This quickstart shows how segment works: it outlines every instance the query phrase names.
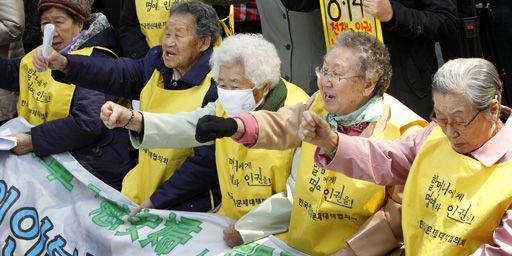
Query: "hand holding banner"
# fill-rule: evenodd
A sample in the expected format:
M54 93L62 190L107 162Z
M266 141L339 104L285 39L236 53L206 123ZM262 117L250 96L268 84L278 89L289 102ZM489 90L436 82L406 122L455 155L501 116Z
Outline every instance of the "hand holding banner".
M17 143L16 137L12 136L3 136L5 137L0 137L0 150L9 150L15 147L16 147Z
M320 6L322 17L322 21L324 29L324 33L327 49L335 42L341 32L348 30L351 30L357 32L365 32L370 34L382 41L382 31L380 25L380 21L375 18L365 11L363 5L363 0L320 0Z

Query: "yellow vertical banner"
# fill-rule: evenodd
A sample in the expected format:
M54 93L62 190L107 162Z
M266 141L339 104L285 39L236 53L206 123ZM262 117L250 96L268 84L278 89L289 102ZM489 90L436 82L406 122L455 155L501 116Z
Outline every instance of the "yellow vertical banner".
M365 32L370 34L382 41L382 32L379 20L364 11L362 0L320 0L320 6L322 17L322 21L324 29L324 36L326 43L326 47L329 48L343 31L350 30L358 32Z

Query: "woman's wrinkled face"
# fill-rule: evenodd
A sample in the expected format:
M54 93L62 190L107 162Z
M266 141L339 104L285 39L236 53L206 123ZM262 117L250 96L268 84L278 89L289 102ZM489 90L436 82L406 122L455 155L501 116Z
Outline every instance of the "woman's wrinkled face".
M41 30L44 31L44 26L48 24L52 24L55 26L55 30L53 38L52 46L55 51L60 51L70 45L74 37L76 37L81 31L83 27L83 22L77 22L64 10L60 8L52 7L42 13L41 18Z
M199 58L202 52L208 49L210 42L209 38L199 38L196 33L195 28L194 16L191 14L176 13L178 14L172 14L167 21L162 43L162 55L165 66L169 68L175 69L182 75L186 74Z
M330 50L325 57L323 65L318 72L319 76L317 82L321 95L324 101L326 110L330 113L341 115L346 115L356 110L365 103L373 95L374 85L370 85L355 69L356 64L358 63L359 51L355 49L342 47L338 46Z
M255 85L252 81L247 78L245 71L244 65L240 63L237 63L229 65L221 65L219 68L218 87L228 90L232 90L253 89L253 94L255 102L259 102L262 98L266 96L268 92L267 86L262 87L264 88L255 89Z
M469 153L479 148L492 137L496 129L496 121L498 117L499 109L499 104L497 100L487 109L480 111L473 107L465 95L452 93L441 93L433 91L435 120L449 140L453 149L457 152L463 154Z

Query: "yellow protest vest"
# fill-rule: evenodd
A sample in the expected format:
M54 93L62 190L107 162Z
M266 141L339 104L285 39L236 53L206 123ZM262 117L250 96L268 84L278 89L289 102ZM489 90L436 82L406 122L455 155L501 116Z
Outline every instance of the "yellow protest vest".
M139 21L141 31L145 38L149 48L162 44L162 39L167 21L170 15L170 10L173 4L180 2L186 2L182 0L136 0L135 3L137 17ZM229 20L229 25L225 25L225 19L220 20L220 22L223 27L225 32L229 36L234 34L234 14L233 7L231 4L230 11L228 18Z
M295 149L281 150L250 149L240 144L235 142L230 138L216 139L216 158L218 174L222 198L222 205L217 213L237 220L258 205L264 200L272 195L286 190L286 181L290 173L292 160ZM287 96L284 105L287 106L307 101L308 96L303 90L292 84L285 82L287 89ZM218 103L216 111L217 116L227 116L220 103Z
M282 78L281 79L285 84L287 91L287 97L284 104L286 106L288 106L296 104L300 102L306 103L310 97L304 90L296 85L289 82Z
M291 218L287 240L288 245L311 255L330 255L341 249L346 247L346 240L354 234L366 220L382 207L385 202L386 194L385 187L364 181L350 178L340 173L318 167L314 162L314 154L317 147L303 141L293 203ZM406 116L393 115L393 113L400 113L400 106L394 106L396 101L390 101L391 117L382 133L373 137L372 140L398 139L401 135L401 128L408 124L416 122L421 119L417 116ZM321 97L319 93L311 105L310 110L322 116L327 114Z
M153 192L155 192L159 185L171 177L176 170L180 167L187 157L193 155L193 151L190 147L185 149L139 149L139 163L131 170L127 174L123 180L122 189L122 193L138 204L150 198ZM167 90L163 88L163 78L161 73L155 70L150 79L142 91L140 97L140 110L155 113L167 113L172 114L180 112L188 112L200 107L205 96L210 87L211 75L209 74L205 77L201 84L185 90Z
M472 253L481 245L485 243L492 244L492 236L494 231L499 225L502 217L512 202L512 188L510 184L512 161L486 167L478 161L470 157L458 153L453 150L450 143L438 126L430 134L415 159L407 180L404 192L402 222L406 251L406 255L468 255Z
M60 83L54 80L49 69L44 72L36 72L32 60L36 50L33 50L22 58L20 65L19 76L20 92L17 107L18 115L25 118L31 125L39 125L45 122L68 117L75 88L75 85ZM96 48L111 52L110 50L101 47L88 47L76 51L70 52L70 54L90 56L93 51Z

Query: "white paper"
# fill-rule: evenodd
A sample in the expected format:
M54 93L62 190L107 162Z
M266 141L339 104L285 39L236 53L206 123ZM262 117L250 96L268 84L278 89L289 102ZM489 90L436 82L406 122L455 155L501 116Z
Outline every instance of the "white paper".
M0 150L9 150L13 148L17 145L17 142L16 137L12 136L2 136L4 137L0 137Z
M49 56L52 50L52 46L53 36L55 28L53 24L48 24L44 26L43 44L43 48L42 53L45 58Z
M14 134L14 133L11 129L7 128L4 128L4 126L2 126L0 132L0 137L6 137L6 136Z

